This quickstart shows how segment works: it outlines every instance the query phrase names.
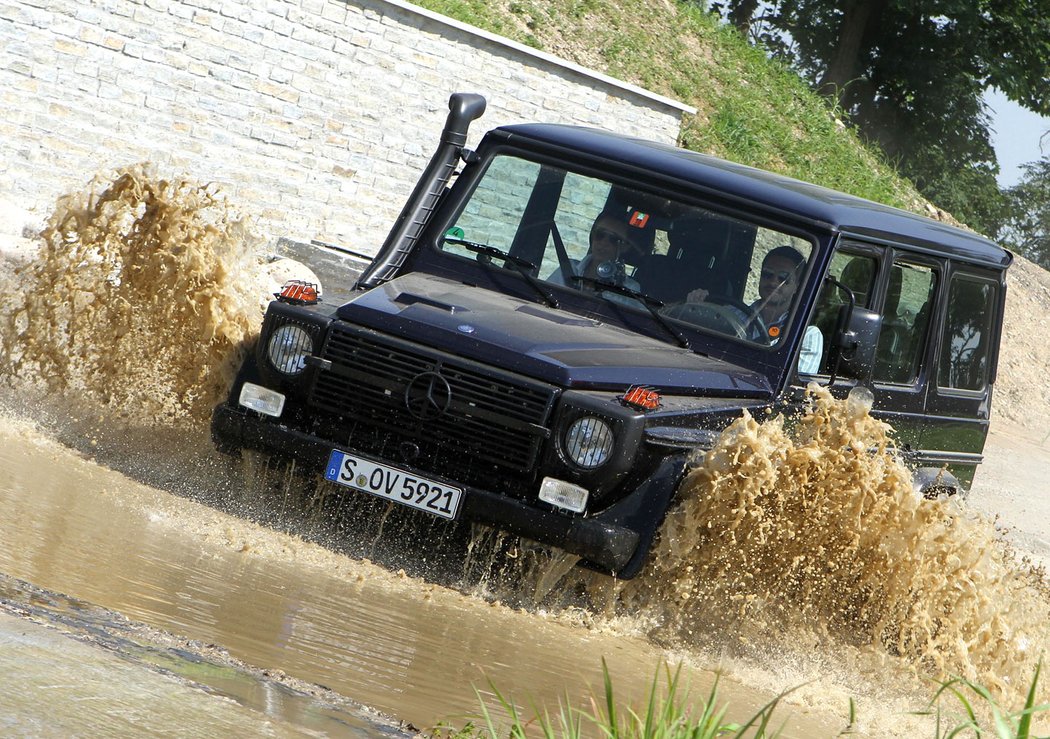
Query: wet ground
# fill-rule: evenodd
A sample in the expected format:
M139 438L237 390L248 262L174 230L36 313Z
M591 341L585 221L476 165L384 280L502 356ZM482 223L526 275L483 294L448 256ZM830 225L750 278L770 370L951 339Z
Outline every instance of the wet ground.
M222 736L248 735L261 736L404 736L405 730L399 723L333 693L285 676L250 668L213 645L184 640L124 618L120 614L0 576L0 727L7 736L141 735Z

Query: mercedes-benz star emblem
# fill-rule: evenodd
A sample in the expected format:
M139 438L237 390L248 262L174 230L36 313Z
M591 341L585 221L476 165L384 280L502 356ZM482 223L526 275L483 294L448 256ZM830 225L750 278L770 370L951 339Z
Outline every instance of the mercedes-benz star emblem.
M405 391L405 405L410 414L418 419L426 421L434 420L445 414L450 407L452 395L449 383L439 372L424 372L414 377L409 383Z

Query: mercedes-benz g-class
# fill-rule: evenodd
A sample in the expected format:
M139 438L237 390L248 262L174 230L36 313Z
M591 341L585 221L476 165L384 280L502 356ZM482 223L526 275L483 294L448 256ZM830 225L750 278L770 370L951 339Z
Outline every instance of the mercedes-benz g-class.
M988 425L1010 253L984 238L933 220L792 179L668 146L593 129L543 124L508 125L488 132L475 152L465 148L467 127L486 107L478 95L455 94L439 146L381 248L343 305L318 304L313 285L290 284L268 307L255 353L246 361L229 397L213 414L213 436L224 451L252 448L294 458L350 495L369 494L445 519L478 521L579 555L587 565L626 579L637 575L694 450L704 448L743 411L783 410L802 402L806 384L816 381L841 397L859 385L874 393L873 414L890 422L923 491L966 488L980 460Z

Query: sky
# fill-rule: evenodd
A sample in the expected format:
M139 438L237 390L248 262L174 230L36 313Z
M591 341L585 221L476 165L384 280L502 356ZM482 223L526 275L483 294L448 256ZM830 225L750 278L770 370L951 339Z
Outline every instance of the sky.
M1022 174L1019 166L1047 156L1050 157L1050 134L1040 145L1040 137L1050 130L1050 119L1029 111L1010 101L999 90L991 89L984 95L992 120L992 141L1000 166L999 187L1009 187L1018 183Z

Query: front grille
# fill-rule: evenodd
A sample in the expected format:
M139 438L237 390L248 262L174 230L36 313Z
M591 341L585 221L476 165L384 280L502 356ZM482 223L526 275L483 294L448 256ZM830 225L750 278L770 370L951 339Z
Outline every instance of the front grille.
M347 324L334 323L322 352L332 367L319 373L309 400L314 409L336 414L342 418L323 420L317 430L337 444L346 444L359 451L376 454L392 462L407 461L416 467L469 484L521 496L532 482L556 394L556 387L429 348ZM407 386L423 373L437 373L449 384L450 400L446 411L440 417L421 419L408 411L405 399Z

